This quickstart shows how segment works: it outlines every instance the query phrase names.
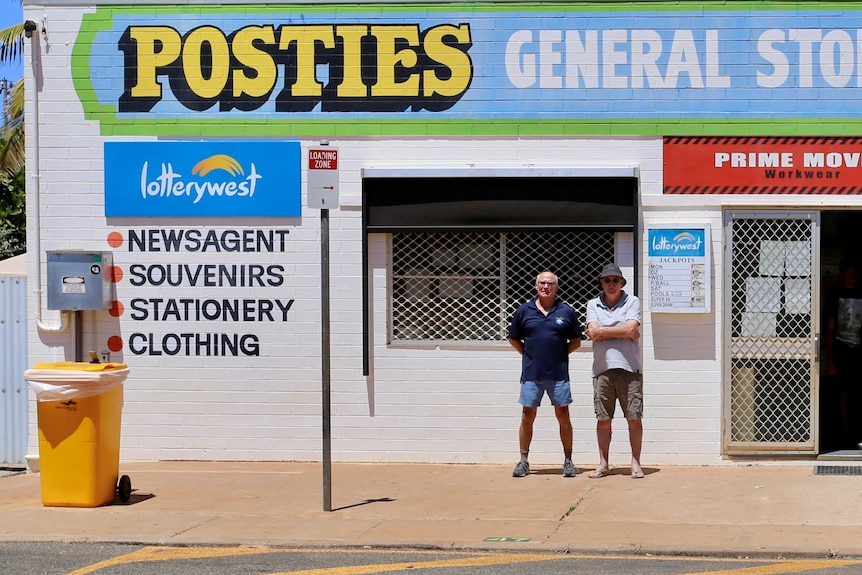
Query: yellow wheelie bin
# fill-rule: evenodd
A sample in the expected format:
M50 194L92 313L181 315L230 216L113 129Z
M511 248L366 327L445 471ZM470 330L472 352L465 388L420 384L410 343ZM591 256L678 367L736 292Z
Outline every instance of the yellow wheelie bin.
M25 371L24 378L36 393L39 439L40 477L43 506L96 507L114 502L118 495L123 502L128 501L131 491L131 482L127 476L119 477L119 457L123 384L129 373L128 367L121 363L66 362L40 363Z

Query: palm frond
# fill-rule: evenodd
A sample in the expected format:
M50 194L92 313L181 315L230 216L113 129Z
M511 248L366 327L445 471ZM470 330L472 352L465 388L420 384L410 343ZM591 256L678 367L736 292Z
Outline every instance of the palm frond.
M0 135L0 171L14 173L24 164L25 158L24 125L24 82L23 78L12 84L8 101L3 103L5 107Z
M0 30L0 61L7 63L17 62L21 58L23 54L25 30L23 21L21 23Z

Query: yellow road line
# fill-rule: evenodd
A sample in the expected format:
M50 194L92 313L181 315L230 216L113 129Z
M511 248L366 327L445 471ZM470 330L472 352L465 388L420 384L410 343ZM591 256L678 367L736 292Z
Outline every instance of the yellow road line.
M316 553L320 552L356 554L360 553L415 554L456 554L462 557L427 561L416 561L335 567L296 571L282 571L269 575L365 575L411 569L430 569L460 567L478 567L565 559L590 559L601 560L630 559L638 557L587 555L507 553L489 555L468 551L441 551L321 550L304 550L257 547L157 547L151 546L120 556L93 564L71 572L66 575L87 575L109 566L125 564L278 553ZM778 575L807 572L828 568L862 564L861 560L825 560L781 561L757 559L743 559L691 558L651 556L638 558L644 560L652 560L756 562L769 564L678 575Z
M284 550L246 547L220 548L194 548L172 547L146 547L134 552L96 563L68 573L67 575L86 575L108 566L141 562L169 561L173 560L223 557L280 552Z
M396 571L410 569L429 569L459 567L471 567L497 565L564 559L569 556L563 554L549 555L544 554L540 555L522 554L513 554L485 555L480 556L430 561L393 563L382 564L338 567L298 571L289 571L273 573L269 575L360 575Z
M547 555L503 554L431 561L392 563L339 567L275 573L270 575L356 575L422 568L427 569L436 568L482 566L562 559L569 556L561 554ZM68 573L67 575L86 575L109 566L124 564L187 559L196 559L270 553L286 553L286 549L246 548L198 548L148 547L137 551L90 565Z

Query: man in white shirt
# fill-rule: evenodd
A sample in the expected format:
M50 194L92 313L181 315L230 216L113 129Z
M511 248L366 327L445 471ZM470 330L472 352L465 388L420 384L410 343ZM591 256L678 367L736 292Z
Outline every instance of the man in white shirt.
M641 354L638 342L640 336L641 308L639 298L622 290L626 283L619 266L611 263L604 266L599 279L603 292L588 302L586 315L587 335L593 343L594 360L592 369L594 393L594 404L597 421L597 438L600 460L598 467L588 475L592 478L601 478L611 472L608 459L612 433L612 421L617 401L627 419L631 452L631 478L638 479L645 477L640 462L642 441L643 387Z

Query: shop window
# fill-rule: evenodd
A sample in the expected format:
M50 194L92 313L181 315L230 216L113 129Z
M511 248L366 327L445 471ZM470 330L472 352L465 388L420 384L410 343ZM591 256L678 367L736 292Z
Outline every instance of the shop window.
M560 285L557 297L575 307L583 321L587 301L598 293L597 278L603 265L614 260L615 232L568 230L543 232L501 232L481 231L459 232L398 232L391 235L392 247L389 338L391 342L504 342L512 313L520 304L536 297L535 279L540 272L548 270L558 274Z

